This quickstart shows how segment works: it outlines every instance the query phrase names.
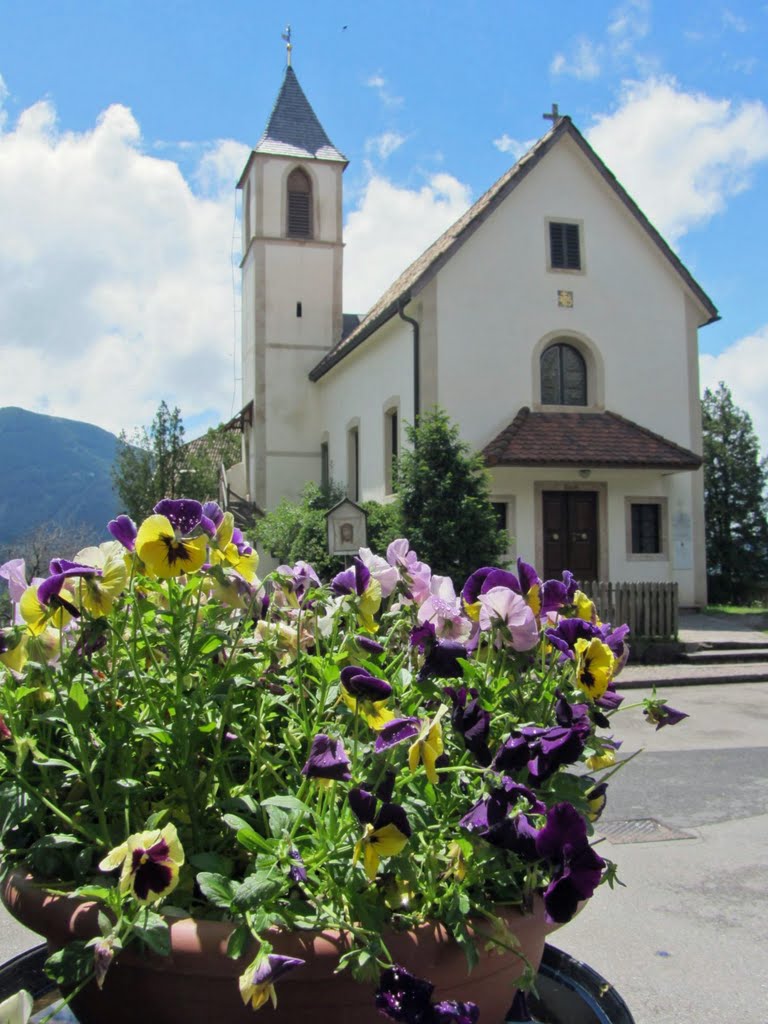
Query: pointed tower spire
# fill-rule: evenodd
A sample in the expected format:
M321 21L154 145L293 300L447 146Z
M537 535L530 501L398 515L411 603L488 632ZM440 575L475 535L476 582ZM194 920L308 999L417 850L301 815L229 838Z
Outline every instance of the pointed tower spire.
M254 152L273 155L340 161L346 164L348 160L332 144L305 95L290 64L285 70L284 80L263 135L254 148Z

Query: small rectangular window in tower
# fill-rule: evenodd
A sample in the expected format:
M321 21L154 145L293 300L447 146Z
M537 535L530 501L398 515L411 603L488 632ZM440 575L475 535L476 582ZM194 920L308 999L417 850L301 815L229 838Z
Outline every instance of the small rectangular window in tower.
M296 303L296 316L297 318L301 318L303 314L302 311L302 302L300 301Z
M568 223L549 221L550 265L551 269L572 270L582 270L579 224Z
M356 426L348 431L347 456L347 496L353 501L358 501L360 492L359 477L360 462L359 451L359 431Z
M398 409L394 407L386 411L384 420L385 462L384 469L385 491L388 495L396 492L396 464L399 452L399 424Z
M321 442L321 464L320 485L323 490L327 490L330 485L330 473L329 446L328 442Z

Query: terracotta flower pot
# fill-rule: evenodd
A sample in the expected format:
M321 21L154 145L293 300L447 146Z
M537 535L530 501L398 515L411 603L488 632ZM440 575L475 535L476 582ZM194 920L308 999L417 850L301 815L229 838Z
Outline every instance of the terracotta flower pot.
M92 982L72 1002L81 1024L135 1024L137 1019L193 1024L225 1021L229 1024L254 1021L254 1012L241 1003L237 980L254 953L235 962L224 954L232 926L226 922L200 921L189 918L171 921L172 954L166 957L129 951L121 953L111 968L101 991ZM264 1014L272 1024L292 1024L311 1019L314 1024L380 1024L383 1019L374 1006L375 984L357 984L348 972L333 974L341 954L348 948L343 934L299 932L275 935L273 942L276 953L305 959L306 964L277 982L278 1010L267 1009ZM472 1000L478 1004L483 1024L501 1024L512 1001L522 964L514 954L488 954L478 938L479 963L469 975L464 953L440 925L425 925L410 933L393 933L386 942L395 961L435 985L434 999ZM98 933L96 903L52 895L22 871L12 871L3 882L2 899L9 912L22 923L45 938L52 952L74 938L89 939ZM505 919L518 938L522 953L538 968L548 930L540 902L531 915L505 913Z

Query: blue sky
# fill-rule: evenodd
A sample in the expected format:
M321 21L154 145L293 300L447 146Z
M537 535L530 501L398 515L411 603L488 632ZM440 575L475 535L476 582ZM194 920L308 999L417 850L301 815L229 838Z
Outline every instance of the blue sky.
M88 420L115 431L149 421L161 397L181 407L190 436L239 408L237 256L239 240L234 182L265 124L282 79L285 57L282 29L292 24L296 74L333 142L351 160L345 175L345 309L360 312L549 126L540 116L555 102L569 115L668 240L721 311L722 321L700 332L703 383L726 379L739 403L749 409L768 449L768 244L768 3L629 0L616 3L412 2L196 2L0 0L0 366L0 404Z

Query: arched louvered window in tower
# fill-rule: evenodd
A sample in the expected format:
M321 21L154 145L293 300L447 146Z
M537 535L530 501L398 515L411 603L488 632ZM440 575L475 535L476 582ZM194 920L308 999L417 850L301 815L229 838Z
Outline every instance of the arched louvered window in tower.
M542 354L540 359L541 393L541 403L547 405L587 405L587 370L585 360L579 351L573 346L564 342L558 342L548 347Z
M299 168L295 168L289 175L287 185L287 233L289 237L300 238L312 238L312 193L310 180L307 174Z

